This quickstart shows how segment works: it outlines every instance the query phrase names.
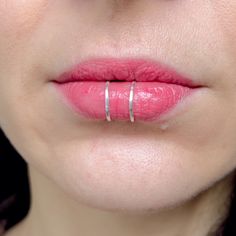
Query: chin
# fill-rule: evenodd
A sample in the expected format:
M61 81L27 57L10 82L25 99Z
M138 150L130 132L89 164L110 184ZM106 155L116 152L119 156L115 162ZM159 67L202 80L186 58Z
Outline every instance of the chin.
M48 175L69 196L78 202L94 208L102 210L120 212L131 214L138 214L155 213L178 206L190 200L203 191L210 187L218 180L224 176L225 169L209 167L212 157L205 158L205 165L199 162L199 154L190 150L188 151L175 145L153 141L142 141L142 145L132 141L128 141L123 138L114 142L103 140L103 145L99 145L91 146L89 142L80 145L61 147L62 149L56 153L57 162L55 160L53 170Z

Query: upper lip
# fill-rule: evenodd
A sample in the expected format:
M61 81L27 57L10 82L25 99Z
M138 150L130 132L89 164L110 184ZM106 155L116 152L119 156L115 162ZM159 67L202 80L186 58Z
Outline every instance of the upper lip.
M175 71L174 69L167 66L154 60L140 59L129 59L107 58L96 58L94 59L86 60L73 67L67 71L62 73L59 77L53 80L53 82L61 83L65 83L77 81L126 81L153 82L157 82L170 83L189 87L191 88L202 87L202 85L198 84L186 76L184 76Z

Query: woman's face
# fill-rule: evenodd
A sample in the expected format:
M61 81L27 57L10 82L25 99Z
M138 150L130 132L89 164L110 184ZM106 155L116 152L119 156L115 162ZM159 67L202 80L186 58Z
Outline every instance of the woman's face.
M12 143L26 161L52 180L70 196L79 201L101 208L133 211L156 210L184 202L230 173L236 166L236 37L236 0L162 1L116 1L94 0L86 1L58 0L9 0L0 2L0 125ZM82 118L66 106L61 95L52 84L51 80L56 78L70 67L84 60L97 57L138 58L143 57L160 61L171 66L204 86L201 92L194 95L186 103L176 107L174 115L165 117L162 122L114 122L87 120Z

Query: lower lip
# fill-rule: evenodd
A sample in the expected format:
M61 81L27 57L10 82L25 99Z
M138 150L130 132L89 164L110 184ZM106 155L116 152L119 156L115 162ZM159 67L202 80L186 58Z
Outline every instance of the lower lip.
M162 115L172 109L186 97L193 93L196 89L174 84L159 82L136 82L134 89L133 102L133 110L134 120L141 121L150 121L157 120ZM105 99L105 93L106 81L74 81L76 82L58 83L53 83L56 87L63 95L67 100L73 109L85 118L97 120L106 120ZM129 107L129 101L131 82L110 82L109 87L109 108L111 120L130 120Z

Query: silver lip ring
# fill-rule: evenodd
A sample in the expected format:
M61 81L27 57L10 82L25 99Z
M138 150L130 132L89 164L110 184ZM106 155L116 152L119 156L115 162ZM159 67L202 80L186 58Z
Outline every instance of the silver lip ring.
M133 81L131 86L129 100L129 107L130 121L133 122L134 122L133 106L133 102L134 94L135 81Z
M109 81L106 81L105 96L105 106L106 116L106 120L110 122L111 120L110 114L109 99L109 89L108 91L109 87Z

